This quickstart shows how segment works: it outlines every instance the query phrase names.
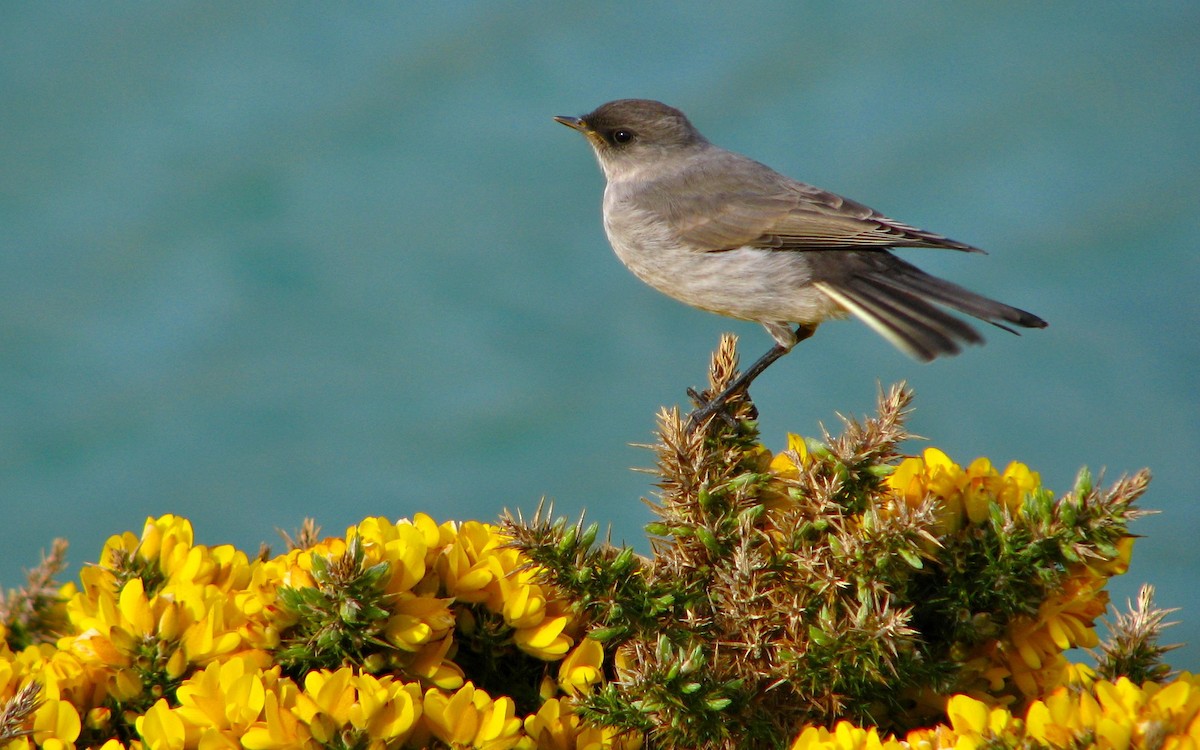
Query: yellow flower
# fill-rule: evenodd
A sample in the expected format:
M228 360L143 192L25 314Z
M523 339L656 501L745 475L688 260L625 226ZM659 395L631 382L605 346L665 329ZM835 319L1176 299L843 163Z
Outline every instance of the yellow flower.
M522 721L514 716L515 705L510 697L500 697L494 700L483 690L475 688L472 682L468 682L451 696L433 688L427 690L424 700L424 709L427 722L433 734L444 742L456 747L471 747L483 750L505 750L514 746L522 739Z
M350 709L356 698L350 681L354 673L348 667L333 672L322 670L310 672L305 676L303 693L298 696L294 711L299 718L310 727L314 739L323 744L330 742L341 728L349 722Z
M424 578L430 549L426 543L427 535L409 521L393 523L382 517L366 518L358 525L348 529L346 535L347 542L357 537L362 541L367 566L383 561L389 563L391 578L385 590L392 594L411 591L414 586Z
M1015 617L1009 624L1006 636L1000 641L987 645L992 661L1007 670L1020 694L1029 699L1041 695L1059 686L1074 681L1078 671L1062 656L1062 652L1077 646L1092 648L1100 641L1094 629L1095 620L1107 610L1108 594L1102 589L1108 579L1094 574L1086 565L1072 566L1071 574L1064 583L1062 589L1042 602L1035 617Z
M446 547L437 562L437 570L448 593L460 601L472 603L491 602L489 608L497 612L502 605L498 590L493 586L497 572L491 560L505 540L494 526L471 521L460 524L455 541Z
M559 664L558 683L569 696L590 692L592 686L601 683L604 652L601 643L591 638L584 638Z
M1098 675L1092 667L1086 664L1078 663L1068 663L1063 671L1063 677L1062 684L1072 687L1087 689L1091 688L1098 679Z
M291 750L305 746L311 737L307 725L303 724L292 710L299 692L297 686L289 679L276 679L265 694L260 719L248 727L240 739L241 745L249 750ZM271 676L276 673L272 669Z
M464 684L464 676L461 668L447 657L454 642L453 635L448 635L440 640L429 643L421 648L406 667L407 673L443 690L456 690Z
M455 617L448 605L452 600L435 598L428 596L418 596L407 592L396 595L391 605L392 613L385 632L388 642L405 651L415 651L425 644L444 637L454 625Z
M416 683L404 683L389 676L377 677L365 674L356 674L348 667L331 672L325 670L310 672L305 679L303 692L296 696L292 713L304 724L317 742L326 745L349 733L353 736L398 747L415 728L423 710L420 688Z
M984 740L1002 735L1013 723L1013 716L1003 708L990 708L987 704L962 694L951 697L947 703L946 713L952 727L960 738L969 738L969 742L982 744Z
M582 726L579 717L573 713L569 702L552 698L545 701L536 713L527 717L524 721L525 732L538 750L573 750L577 749L600 750L611 748L622 750L636 750L641 747L642 737L637 733L621 734L612 727Z
M44 746L53 741L72 747L82 728L82 723L78 710L69 702L47 697L34 712L33 731L33 738L39 745Z
M416 513L411 522L423 535L425 545L435 554L454 541L457 536L456 524L450 520L439 525L428 515L424 513Z
M572 622L572 618L565 614L554 614L545 616L536 626L518 629L514 632L513 639L517 646L527 653L548 661L559 659L570 649L574 640L563 631Z
M1132 747L1191 748L1200 747L1200 678L1184 672L1170 684L1148 683L1140 687L1123 677L1114 682L1097 681L1090 692L1078 693L1062 688L1031 704L1024 720L1028 736L1040 742L1054 746L1080 745L1087 741L1101 747L1123 748Z
M248 660L231 659L222 663L214 662L183 683L177 690L178 707L174 712L187 723L198 729L202 738L222 736L234 741L259 719L265 704L266 688L261 671Z
M234 600L215 586L189 587L181 585L148 596L141 578L132 578L119 589L90 585L68 603L69 618L77 633L60 641L60 647L68 649L85 663L117 669L133 669L144 678L160 671L169 678L182 677L189 664L203 665L245 647L239 629L245 621Z
M354 676L352 683L356 689L357 701L350 707L349 717L350 724L374 742L386 742L391 746L398 746L414 729L423 709L423 703L419 685L415 683L403 683L390 677L377 678L368 674Z
M168 706L166 699L159 699L145 714L136 719L136 729L149 750L182 750L186 747L188 738L185 725L181 717Z
M889 475L887 482L895 497L911 507L916 507L933 497L940 506L939 522L944 532L955 532L965 520L977 525L988 519L990 503L997 503L1014 513L1019 510L1027 496L1040 487L1040 476L1018 462L1010 463L1002 474L997 472L987 458L978 458L964 470L940 450L931 447L924 450L921 458L908 457Z
M110 537L105 543L98 566L109 569L125 568L125 560L139 559L168 577L185 559L193 543L193 532L190 522L186 519L168 514L157 518L147 518L141 536L137 537L130 532Z
M787 449L775 455L770 462L770 468L771 472L786 479L793 479L798 478L801 468L810 463L810 459L805 439L801 436L788 432L787 439Z
M873 727L869 728L858 727L847 721L840 721L832 732L824 727L810 726L805 728L789 746L790 750L905 750L905 745L893 737L880 738L877 730Z
M574 643L570 631L575 619L568 614L568 604L551 597L549 591L537 582L538 570L516 550L504 546L509 540L495 526L468 521L459 527L457 536L453 543L446 547L438 561L437 568L447 592L462 602L483 604L491 611L503 616L506 623L514 629L513 639L519 648L539 658L553 660L561 658Z

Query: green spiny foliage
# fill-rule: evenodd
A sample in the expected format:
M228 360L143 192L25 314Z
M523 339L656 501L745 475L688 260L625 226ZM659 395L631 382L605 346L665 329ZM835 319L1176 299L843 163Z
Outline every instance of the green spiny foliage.
M391 568L385 561L366 567L361 544L356 536L351 539L344 554L333 560L316 553L311 554L312 573L316 587L282 588L279 592L279 601L286 617L296 623L283 633L277 659L288 673L299 674L322 668L334 669L349 664L371 665L380 661L369 656L395 650L382 636L390 616L389 598L384 589Z
M608 544L596 546L598 524L583 527L583 520L569 526L564 519L551 520L552 512L540 506L532 521L507 516L504 521L510 531L515 532L516 543L574 603L574 607L592 626L588 637L616 646L635 638L653 638L665 622L672 622L679 618L688 604L701 596L702 592L651 581L645 574L647 561L628 548L617 549Z
M970 688L979 673L964 669L964 660L981 645L1002 638L1014 618L1038 613L1040 604L1060 590L1072 564L1113 562L1149 476L1142 473L1100 492L1084 472L1074 491L1059 500L1039 489L1014 513L993 500L983 521L948 530L941 508L931 495L915 507L895 502L886 480L898 462L911 393L901 385L880 396L877 416L861 422L843 418L844 432L807 446L807 458L793 457L795 476L781 476L758 439L754 408L745 395L730 399L723 411L692 430L676 411L661 411L658 421L656 521L649 525L654 555L647 559L595 542L595 529L537 518L531 526L508 518L513 542L543 568L546 580L562 589L591 627L590 636L621 647L623 667L604 688L580 699L579 712L591 722L646 732L650 747L776 747L806 724L831 724L843 718L900 731L928 719L930 698ZM726 338L713 358L709 394L721 391L736 375L737 358L733 338Z
M1114 680L1123 675L1136 683L1147 681L1162 681L1170 678L1172 670L1162 659L1167 652L1179 648L1179 644L1160 645L1159 640L1163 629L1173 624L1164 622L1165 618L1177 610L1165 610L1156 608L1153 604L1154 587L1145 584L1140 590L1136 604L1131 602L1128 612L1116 614L1109 628L1111 637L1100 645L1097 661L1097 673L1105 679Z

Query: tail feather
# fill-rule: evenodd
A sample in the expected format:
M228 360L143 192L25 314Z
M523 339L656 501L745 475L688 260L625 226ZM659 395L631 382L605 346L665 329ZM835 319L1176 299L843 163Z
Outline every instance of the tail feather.
M852 273L816 282L815 286L900 349L921 361L930 361L938 356L958 354L963 344L980 344L984 340L973 327L938 306L948 307L1015 333L1014 327L1043 328L1047 323L1035 315L977 294L955 284L932 276L888 253L864 258L868 265Z
M820 281L817 286L853 314L898 348L921 361L929 361L940 355L957 354L961 349L960 343L978 343L983 340L974 329L960 320L942 311L919 298L901 291L852 283L836 287Z
M871 274L872 280L889 286L895 289L919 294L941 304L945 305L1014 333L1018 333L1004 323L1026 328L1045 328L1048 324L1039 317L1028 312L980 295L956 284L933 276L897 258L900 264L890 274Z

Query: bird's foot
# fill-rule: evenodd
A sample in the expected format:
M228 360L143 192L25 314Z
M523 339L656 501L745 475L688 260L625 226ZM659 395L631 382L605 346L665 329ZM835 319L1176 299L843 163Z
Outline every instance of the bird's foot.
M757 410L741 388L729 388L713 396L698 392L689 386L687 393L696 406L688 416L686 422L688 431L691 432L707 424L712 417L717 417L732 429L737 427L740 420L757 418ZM730 407L730 401L735 395L747 408L736 409L739 413L735 415Z

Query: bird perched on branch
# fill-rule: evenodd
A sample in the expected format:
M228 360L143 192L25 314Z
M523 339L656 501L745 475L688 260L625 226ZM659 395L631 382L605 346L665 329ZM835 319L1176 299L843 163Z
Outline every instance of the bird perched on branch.
M679 110L652 100L628 99L609 102L580 117L559 116L553 119L584 134L594 151L607 180L603 203L603 221L609 241L620 260L640 279L669 296L701 309L762 324L776 342L773 348L698 412L701 418L715 412L731 394L745 390L753 379L798 342L812 335L822 320L854 315L903 351L922 361L959 353L962 344L977 344L984 340L974 328L944 308L961 312L1005 329L1046 327L1041 318L927 274L889 252L896 247L941 248L980 253L978 248L893 220L862 204L787 177L758 162L711 144Z

